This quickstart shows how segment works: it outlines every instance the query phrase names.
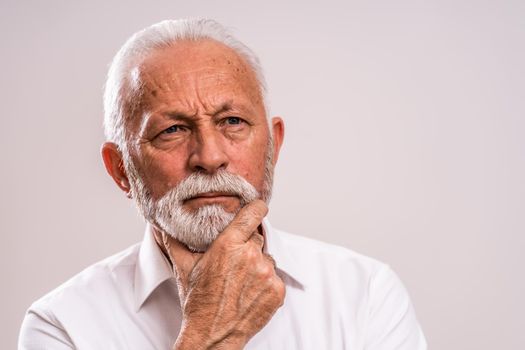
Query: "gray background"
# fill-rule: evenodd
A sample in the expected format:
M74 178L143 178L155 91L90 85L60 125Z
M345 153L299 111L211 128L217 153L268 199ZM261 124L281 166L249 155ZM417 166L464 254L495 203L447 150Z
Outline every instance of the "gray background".
M2 1L0 5L1 122L0 223L1 241L0 272L2 276L0 326L2 330L1 349L14 348L21 320L30 303L83 268L141 239L144 225L132 205L105 174L98 150L103 141L101 92L107 66L119 46L133 32L162 19L189 16L211 16L228 25L260 55L269 81L272 112L285 118L287 132L278 169L270 217L275 227L345 246L389 263L406 283L432 349L525 349L524 315L525 147L525 1L345 1L339 2L271 1L63 1Z

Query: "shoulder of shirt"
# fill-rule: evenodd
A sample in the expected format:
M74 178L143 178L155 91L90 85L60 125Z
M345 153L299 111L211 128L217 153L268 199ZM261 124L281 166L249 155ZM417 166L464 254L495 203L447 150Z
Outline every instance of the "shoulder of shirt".
M314 275L309 273L304 275L304 271L316 271L339 278L344 278L345 275L360 279L370 281L376 277L381 276L390 275L394 273L388 264L354 251L345 247L294 234L273 228L273 230L278 236L288 261L288 259L293 261L292 269L302 276L304 281L310 280Z
M120 268L127 267L133 269L136 263L139 250L141 243L137 243L122 251L106 258L89 266L66 281L37 300L30 306L29 310L36 312L45 312L52 311L55 306L66 302L72 298L81 297L82 293L79 292L88 290L92 291L96 285L100 285L106 282L111 282L114 271Z
M283 231L278 229L273 229L279 236L284 245L291 250L300 250L306 254L314 254L327 255L336 260L343 259L349 259L357 261L367 265L382 266L387 266L383 262L359 253L348 248L338 245L307 237Z

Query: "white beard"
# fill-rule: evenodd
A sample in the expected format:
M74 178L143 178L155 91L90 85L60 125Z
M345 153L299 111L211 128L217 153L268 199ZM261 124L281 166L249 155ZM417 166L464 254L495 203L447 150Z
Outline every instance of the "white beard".
M173 215L165 218L161 217L158 218L158 223L164 232L170 232L170 235L179 241L184 243L190 250L198 252L203 252L207 250L209 246L217 237L231 222L236 214L225 211L222 206L214 204L215 205L207 205L199 208L193 213L189 213L182 209L174 211Z
M203 206L194 211L188 211L183 208L184 201L199 194L210 192L218 192L231 194L239 197L241 207L260 197L258 191L242 177L222 170L212 175L208 175L200 173L194 173L184 180L158 200L154 209L154 215L151 219L165 232L184 244L192 250L200 252L206 251L209 246L216 238L232 221L236 213L227 212L221 205L215 204Z

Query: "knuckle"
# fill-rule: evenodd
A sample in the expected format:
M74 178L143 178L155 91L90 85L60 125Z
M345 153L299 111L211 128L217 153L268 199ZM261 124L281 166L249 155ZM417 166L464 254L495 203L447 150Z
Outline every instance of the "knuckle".
M276 278L273 284L273 290L276 297L279 301L281 305L284 301L285 296L286 292L286 288L284 283L280 278Z
M254 232L250 238L257 246L262 246L264 243L264 239L262 235L257 232Z
M244 249L243 254L244 260L251 263L255 263L258 257L258 253L257 250L256 250L251 247L246 247L248 248Z
M273 277L274 271L273 266L267 263L261 263L258 269L259 276L263 279L265 280L269 280Z
M279 296L284 299L284 297L286 293L286 287L284 283L284 282L279 279L278 283L276 285L276 290Z

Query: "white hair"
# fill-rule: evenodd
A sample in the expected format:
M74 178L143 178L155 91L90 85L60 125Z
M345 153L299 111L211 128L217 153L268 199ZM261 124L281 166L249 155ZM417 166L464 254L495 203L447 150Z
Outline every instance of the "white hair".
M108 72L104 94L104 128L106 139L117 144L127 158L126 131L127 118L131 117L136 112L137 102L131 87L134 83L131 70L135 64L153 51L172 45L178 41L183 40L197 41L206 39L216 41L230 48L246 61L253 71L258 82L263 101L265 101L266 85L259 59L252 50L232 36L226 28L214 20L208 19L180 19L176 20L165 20L144 29L132 35L120 49L113 59Z

